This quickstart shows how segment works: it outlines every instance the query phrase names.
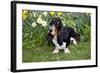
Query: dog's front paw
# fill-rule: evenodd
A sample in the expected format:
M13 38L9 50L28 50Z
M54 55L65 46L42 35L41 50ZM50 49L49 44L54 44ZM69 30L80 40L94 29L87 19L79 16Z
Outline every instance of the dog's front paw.
M64 49L64 53L66 54L70 54L70 52L68 48L66 49Z
M60 50L56 49L52 52L55 54L59 53L59 51Z

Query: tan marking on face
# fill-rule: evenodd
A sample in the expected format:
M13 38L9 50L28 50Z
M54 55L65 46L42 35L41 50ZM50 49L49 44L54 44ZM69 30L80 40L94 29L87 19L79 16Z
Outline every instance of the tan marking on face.
M57 30L54 25L52 27L53 29L51 33L52 35L56 36L57 34Z

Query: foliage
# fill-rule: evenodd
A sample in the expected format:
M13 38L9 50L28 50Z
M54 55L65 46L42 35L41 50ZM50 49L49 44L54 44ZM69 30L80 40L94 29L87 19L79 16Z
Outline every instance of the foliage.
M42 49L43 50L49 50L47 49L51 50L49 49L54 47L52 45L48 45L47 46L48 42L46 38L48 30L49 24L51 20L53 17L57 17L61 18L62 21L64 26L69 26L73 27L75 31L79 33L81 37L81 42L90 42L91 32L91 15L90 13L86 13L72 12L62 12L46 11L36 11L28 10L24 10L22 11L22 15L23 31L23 36L22 34L23 40L23 60L26 61L28 60L26 60L27 56L25 55L29 52L26 53L26 50L38 50ZM31 58L31 57L32 56L28 57ZM32 52L29 54L30 55ZM40 54L39 55L40 57Z
M25 49L24 47L23 52L23 62L27 63L28 62L40 62L55 61L62 61L77 60L84 60L91 59L91 54L90 43L86 42L82 43L81 41L81 43L75 46L76 45L70 45L69 48L71 49L69 49L71 52L71 54L64 54L63 50L59 50L61 51L57 54L53 54L52 52L54 49L54 47L50 46L49 47L47 46L42 47L40 46L35 49L34 47L35 50L32 49L34 48L29 49Z

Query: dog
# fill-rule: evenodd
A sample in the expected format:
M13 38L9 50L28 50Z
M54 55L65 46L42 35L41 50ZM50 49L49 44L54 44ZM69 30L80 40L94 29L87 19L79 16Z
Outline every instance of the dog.
M59 53L59 50L62 49L63 49L65 54L69 53L70 55L70 52L68 48L69 45L72 40L74 44L78 44L77 43L80 39L80 35L79 34L75 32L73 28L68 26L64 27L62 22L60 18L56 17L58 18L53 18L50 23L48 30L48 40L53 42L54 46L55 44L55 48L53 52L53 53L57 53L55 54Z

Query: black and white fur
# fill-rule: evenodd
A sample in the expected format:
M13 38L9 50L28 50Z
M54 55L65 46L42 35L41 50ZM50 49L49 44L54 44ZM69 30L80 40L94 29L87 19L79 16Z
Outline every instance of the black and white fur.
M68 27L63 27L63 26L62 22L60 18L53 18L50 23L49 29L48 32L48 37L49 41L52 41L55 46L55 48L53 52L54 53L59 53L60 48L61 49L65 49L64 50L65 55L67 53L71 54L70 53L70 52L68 48L68 46L70 43L70 41L73 41L74 45L75 43L76 45L78 40L79 42L80 38L79 34L75 32L73 28L66 26Z

